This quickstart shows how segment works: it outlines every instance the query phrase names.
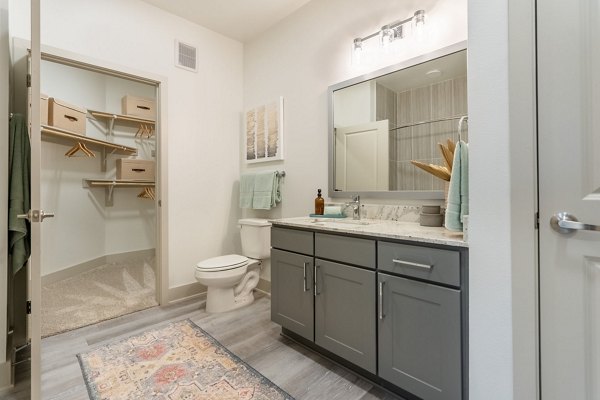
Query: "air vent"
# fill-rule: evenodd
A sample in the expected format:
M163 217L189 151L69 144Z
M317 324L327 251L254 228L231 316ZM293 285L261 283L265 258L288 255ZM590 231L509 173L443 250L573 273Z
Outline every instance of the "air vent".
M197 72L197 51L196 47L192 46L176 40L175 47L175 65L179 67L190 71Z

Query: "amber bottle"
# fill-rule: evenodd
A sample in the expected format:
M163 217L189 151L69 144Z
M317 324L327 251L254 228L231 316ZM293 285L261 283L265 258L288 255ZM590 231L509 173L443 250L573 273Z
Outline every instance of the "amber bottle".
M325 202L323 198L321 196L321 189L318 189L318 192L317 197L315 200L315 214L318 215L323 215L324 213L324 206Z

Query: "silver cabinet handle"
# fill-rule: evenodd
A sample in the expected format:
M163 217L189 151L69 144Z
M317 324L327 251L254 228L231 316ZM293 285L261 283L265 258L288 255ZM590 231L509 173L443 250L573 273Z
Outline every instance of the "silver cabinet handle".
M379 303L379 320L383 320L385 316L384 317L383 308L383 291L384 283L386 282L380 281L379 284L379 297L378 295Z
M429 270L434 266L432 265L424 264L406 261L397 259L392 259L393 263L398 264L421 268Z
M314 296L322 294L318 291L317 280L318 282L317 275L318 269L321 267L317 265L315 265L314 270L314 294L316 295Z
M576 217L568 213L564 212L560 212L551 217L550 222L551 227L556 231L560 233L565 234L573 233L578 230L591 231L600 231L600 226L598 225L587 224L579 222Z
M309 290L309 288L307 286L307 268L310 263L308 262L304 262L303 265L303 288L304 292L310 291Z

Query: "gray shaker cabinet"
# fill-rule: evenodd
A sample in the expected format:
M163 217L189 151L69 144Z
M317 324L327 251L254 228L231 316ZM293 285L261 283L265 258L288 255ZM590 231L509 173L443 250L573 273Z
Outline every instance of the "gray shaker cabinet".
M271 249L271 278L272 282L271 297L271 319L285 328L311 341L314 341L313 282L313 257L275 249Z
M468 398L468 383L466 302L468 294L466 283L468 262L466 250L379 239L365 235L361 237L328 233L304 229L298 230L274 226L272 230L271 286L272 294L272 320L284 328L284 332L320 352L337 356L360 368L360 372L374 381L403 395L411 394L423 400L459 400Z
M421 398L428 400L462 400L461 327L461 300L460 291L431 284L380 273L378 277L379 311L379 376Z
M368 270L328 261L316 259L315 311L315 343L325 349L376 375L376 362L375 271Z

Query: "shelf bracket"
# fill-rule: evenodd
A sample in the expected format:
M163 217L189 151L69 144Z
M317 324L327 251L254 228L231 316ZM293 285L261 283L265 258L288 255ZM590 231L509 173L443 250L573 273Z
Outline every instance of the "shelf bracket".
M113 202L113 193L115 186L113 182L113 185L107 186L105 189L105 206L108 207L112 207L114 203Z
M108 156L114 154L117 150L116 148L114 149L109 153L108 153L106 148L103 147L101 150L101 172L106 172L107 170L107 162Z
M117 117L116 115L112 115L112 117L108 119L107 124L108 130L107 134L110 136L113 136L115 120L117 119Z

